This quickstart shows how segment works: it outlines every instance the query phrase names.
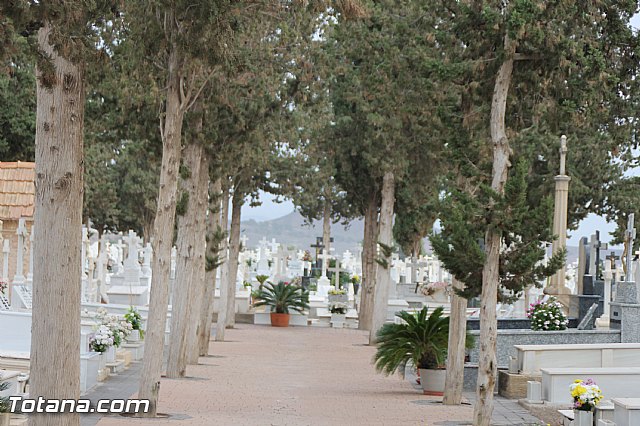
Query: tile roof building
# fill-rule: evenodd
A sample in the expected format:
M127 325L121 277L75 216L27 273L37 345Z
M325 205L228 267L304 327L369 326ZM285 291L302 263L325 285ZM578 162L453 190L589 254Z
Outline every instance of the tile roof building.
M2 280L10 283L13 279L16 270L18 238L17 234L18 222L20 218L25 218L28 235L24 244L23 269L26 277L29 266L29 254L31 247L30 238L33 219L35 200L35 162L0 162L0 214L2 238L10 241L10 248L8 260L8 277L1 276ZM4 266L4 255L0 260L0 265Z

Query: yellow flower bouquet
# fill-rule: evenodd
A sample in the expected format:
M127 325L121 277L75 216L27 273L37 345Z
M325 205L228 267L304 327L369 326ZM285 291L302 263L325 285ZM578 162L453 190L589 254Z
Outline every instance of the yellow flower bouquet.
M576 379L570 386L571 395L574 401L574 409L582 411L593 411L602 398L602 392L598 385L591 379L584 380L580 379Z

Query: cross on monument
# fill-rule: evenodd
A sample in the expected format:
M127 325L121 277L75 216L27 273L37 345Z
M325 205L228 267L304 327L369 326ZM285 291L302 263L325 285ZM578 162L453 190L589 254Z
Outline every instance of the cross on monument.
M560 157L560 175L565 175L566 173L566 156L568 151L567 144L567 137L564 135L561 136Z
M417 294L419 284L418 279L418 268L420 268L428 266L428 263L423 261L418 261L413 255L410 261L405 263L405 266L411 267L411 284L415 284L414 294L415 293Z
M340 266L340 260L336 259L336 263L335 261L336 266L334 267L328 268L329 271L334 273L335 275L335 287L337 290L340 286L340 273L343 271Z
M269 244L271 247L271 252L272 254L276 254L279 246L281 245L275 241L277 240L274 238L272 238L272 240L270 244Z
M331 258L330 254L323 251L319 256L319 258L322 262L322 275L320 276L327 276L327 269L329 262Z
M632 281L631 272L631 267L633 246L636 235L636 230L634 227L634 213L630 213L628 217L627 229L625 231L625 261L623 265L625 276L625 281Z
M608 250L608 243L601 243L599 237L599 231L597 230L594 235L591 236L591 240L590 245L591 250L590 263L591 263L589 273L594 276L594 280L598 279L600 275L600 250Z
M247 247L247 245L248 237L244 234L243 233L240 239L242 249L246 249Z
M316 255L315 254L316 262L317 263L321 250L324 248L324 244L322 242L322 237L316 237L316 243L311 245L310 246L310 247L315 249Z
M611 265L611 270L615 270L616 264L616 260L618 260L621 258L613 251L612 250L608 256L606 256L606 259L610 261Z

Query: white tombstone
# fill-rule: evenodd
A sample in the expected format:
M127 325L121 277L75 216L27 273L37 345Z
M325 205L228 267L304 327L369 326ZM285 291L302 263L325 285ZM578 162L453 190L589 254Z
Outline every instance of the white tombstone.
M141 271L143 277L151 277L152 272L151 267L152 254L153 252L152 248L151 243L147 243L143 251L143 263Z
M10 281L9 280L9 262L10 246L10 242L7 238L3 242L3 268L2 279L6 282Z
M326 253L323 249L323 251L318 257L322 262L322 268L321 277L327 277L327 271L329 262L332 258L330 254Z
M604 307L603 314L600 318L596 319L596 324L597 328L609 328L610 320L610 313L611 291L612 286L613 272L611 269L611 262L604 262L604 270L603 274L604 282Z
M97 293L96 302L100 303L102 299L108 303L107 286L107 266L109 258L109 248L108 243L104 235L99 242L99 252L97 262L97 269L96 273L97 277Z
M33 260L34 252L33 248L35 227L32 226L30 237L29 250L29 267L26 282L27 285L32 285L33 279L33 274L34 258Z
M25 282L25 277L23 273L24 259L24 246L25 238L27 234L26 222L24 218L20 218L18 226L16 233L18 236L17 254L16 259L17 257L16 273L13 280L13 285L23 285Z
M128 255L124 262L124 276L126 284L140 285L141 267L138 258L138 238L136 234L133 230L130 230L126 240L128 248Z
M257 275L270 275L270 271L269 267L268 258L266 251L266 239L263 238L260 245L259 252L259 258L257 268Z

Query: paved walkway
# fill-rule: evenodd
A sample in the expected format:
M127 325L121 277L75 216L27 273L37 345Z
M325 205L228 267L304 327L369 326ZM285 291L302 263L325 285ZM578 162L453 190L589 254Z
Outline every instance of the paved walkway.
M396 376L388 377L376 373L371 363L376 348L366 346L367 334L358 330L290 327L286 329L239 324L236 329L227 331L228 342L211 344L209 357L200 358L200 365L188 367L186 379L178 380L162 379L159 411L170 415L169 419L132 419L113 415L99 419L98 426L125 425L358 425L469 425L473 408L469 405L446 407L439 403L439 398L423 396L409 381ZM509 406L505 401L496 403L496 424L528 425L541 424L531 417L510 415L520 406ZM104 384L91 395L99 399Z

